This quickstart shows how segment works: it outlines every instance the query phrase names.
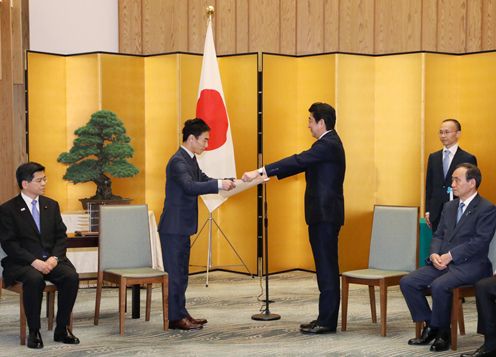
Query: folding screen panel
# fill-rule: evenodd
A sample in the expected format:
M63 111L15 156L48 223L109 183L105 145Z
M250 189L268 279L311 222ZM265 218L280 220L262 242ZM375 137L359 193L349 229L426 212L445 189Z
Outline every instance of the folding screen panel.
M61 152L67 150L72 144L74 130L85 123L93 112L100 108L101 95L99 77L99 59L97 55L85 55L74 57L66 57L35 53L28 53L28 72L29 76L28 87L29 129L29 160L37 161L45 165L47 169L47 175L51 178L46 194L59 201L63 210L81 210L81 205L77 199L68 200L68 197L82 198L93 195L96 189L93 184L81 184L77 185L67 184L61 179L65 172L65 166L57 163L56 159Z
M462 124L462 133L459 145L464 149L476 155L483 177L480 193L492 201L496 202L496 192L493 188L496 183L496 157L494 153L494 134L496 130L496 121L494 117L494 96L496 92L496 53L482 53L477 54L458 56L426 54L426 67L425 76L426 80L425 113L425 161L431 151L440 150L441 146L437 133L442 120L448 118L457 118Z
M326 55L300 58L263 54L263 105L264 163L269 163L306 149L310 146L313 140L308 128L308 108L313 102L322 101L334 104L334 55ZM279 181L274 176L267 185L268 201L270 271L278 271L297 268L314 269L309 246L307 228L304 218L304 200L305 180L302 174Z

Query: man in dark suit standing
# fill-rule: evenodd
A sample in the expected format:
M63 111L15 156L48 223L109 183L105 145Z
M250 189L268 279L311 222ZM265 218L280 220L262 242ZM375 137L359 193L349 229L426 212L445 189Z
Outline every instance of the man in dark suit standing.
M430 250L430 256L427 260L427 265L403 277L400 282L400 287L412 316L413 321L425 323L421 337L408 340L409 345L426 345L433 341L430 351L446 351L450 345L450 319L452 295L452 289L461 285L474 284L482 278L492 275L492 266L488 256L489 245L493 237L496 225L496 209L493 204L479 195L477 191L481 181L481 173L477 167L468 163L462 163L456 168L452 176L452 184L453 192L458 198L445 204L442 212L438 229L434 233ZM424 292L429 286L432 293L432 310L428 304Z
M336 119L335 111L333 107L325 103L313 103L309 109L308 127L313 137L317 139L309 149L276 162L269 164L262 168L243 174L243 181L250 181L261 175L276 176L279 180L305 171L306 184L305 199L305 219L308 226L309 236L315 262L317 278L320 293L319 302L319 314L317 319L299 326L302 333L313 334L332 333L336 331L340 297L340 291L338 257L338 235L341 227L344 223L344 208L343 185L345 173L345 155L342 143L334 128Z
M480 280L476 285L476 300L478 316L478 332L484 334L484 344L475 351L461 354L461 357L496 357L496 274L494 276Z
M458 141L461 134L461 124L455 119L447 119L442 122L439 132L440 140L443 145L443 149L430 154L428 159L426 181L425 217L427 224L431 227L433 232L437 229L440 220L443 204L453 198L451 183L451 177L454 170L458 165L465 162L477 165L477 161L475 156L461 149L458 145Z
M43 348L43 343L40 332L40 315L43 292L46 285L45 280L50 281L57 286L58 294L57 326L54 332L54 341L70 344L79 344L79 339L68 329L70 316L76 299L79 283L78 275L73 265L66 257L66 227L62 220L58 203L55 201L43 196L47 181L43 166L34 162L29 162L19 166L16 173L17 182L21 190L20 194L0 206L0 241L3 249L7 255L2 261L4 281L7 286L11 285L16 282L22 282L24 297L23 301L29 330L27 347L32 348Z
M159 223L158 229L160 237L163 257L164 267L169 277L169 327L173 329L191 330L202 328L207 320L194 318L187 312L185 294L188 282L190 247L190 236L197 232L198 222L198 195L216 193L220 190L229 190L235 187L234 182L228 179L220 180L210 178L201 171L198 165L195 154L199 155L207 148L210 134L210 127L201 119L196 118L186 121L182 131L183 143L176 153L170 159L166 168L166 178L164 207Z

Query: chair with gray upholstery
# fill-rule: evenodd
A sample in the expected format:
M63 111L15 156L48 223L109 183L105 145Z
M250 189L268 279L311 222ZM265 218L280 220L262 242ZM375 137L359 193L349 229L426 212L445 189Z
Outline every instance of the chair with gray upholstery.
M342 331L346 331L347 327L349 284L357 284L368 285L372 319L373 324L377 322L375 300L375 285L380 287L381 336L386 336L387 296L387 287L398 285L401 277L416 269L417 264L419 213L418 207L395 206L389 206L375 205L374 210L370 247L368 269L355 270L342 273Z
M124 335L124 326L126 299L126 290L128 286L145 284L147 288L146 305L146 321L150 320L151 291L152 284L157 283L161 284L162 290L163 330L168 330L168 277L166 272L153 268L148 219L148 209L146 205L109 205L100 207L99 263L94 323L97 326L99 319L100 305L103 282L107 281L119 285L119 334Z

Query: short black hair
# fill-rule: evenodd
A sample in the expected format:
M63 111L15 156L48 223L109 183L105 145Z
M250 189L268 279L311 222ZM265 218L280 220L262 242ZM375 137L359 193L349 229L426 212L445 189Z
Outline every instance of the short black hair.
M23 164L22 164L17 168L16 173L16 178L18 185L21 190L23 189L22 184L23 181L26 181L31 182L36 172L44 171L45 167L42 165L36 162L28 162Z
M472 179L475 179L476 183L476 188L479 188L480 185L482 180L482 177L480 169L476 166L470 163L462 163L458 165L457 165L456 169L461 168L463 168L462 167L467 169L466 174L466 180L468 181Z
M313 116L316 121L317 122L323 119L325 123L327 130L331 130L335 128L336 117L335 110L330 104L319 102L317 102L312 104L308 110Z
M450 118L443 120L442 124L443 123L448 122L453 122L455 125L457 129L457 131L461 131L461 126L460 122L456 119L452 118Z
M183 137L183 142L186 142L189 136L189 135L193 135L197 139L202 133L211 131L210 130L210 128L203 119L197 118L193 118L195 119L191 119L187 120L184 124L184 127L182 131Z

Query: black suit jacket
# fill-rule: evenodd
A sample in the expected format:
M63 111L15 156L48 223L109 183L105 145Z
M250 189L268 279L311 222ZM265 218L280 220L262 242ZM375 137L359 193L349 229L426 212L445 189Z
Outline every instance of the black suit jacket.
M465 151L458 147L458 148L453 158L446 176L444 177L442 159L443 161L443 150L438 151L430 154L428 159L426 181L426 188L425 211L430 213L430 222L436 222L439 220L444 203L449 202L449 195L447 192L447 188L451 186L451 179L453 172L457 166L462 163L469 163L477 165L477 161L475 156Z
M7 255L2 261L2 265L4 269L3 275L5 279L6 285L11 285L23 271L23 267L29 266L36 259L43 259L44 252L49 256L56 256L60 262L68 261L66 257L66 227L62 220L58 203L51 199L44 196L39 196L41 234L38 230L30 211L22 197L18 195L0 206L0 241L3 249Z
M439 226L433 236L431 244L430 254L436 253L441 255L445 253L450 252L453 259L449 266L450 272L459 275L462 281L473 281L492 274L492 266L488 256L489 245L494 235L496 224L496 208L492 203L477 194L465 210L463 215L458 223L456 222L459 199L454 200L446 203L442 212Z
M197 231L198 223L198 196L203 194L218 193L218 180L210 178L201 171L196 160L192 159L184 149L179 148L169 161L166 168L166 185L165 189L166 193L163 210L159 223L158 230L161 234L168 234L191 235Z
M310 149L265 166L266 171L268 176L276 176L281 179L304 171L306 180L305 203L305 220L308 225L324 222L329 222L340 226L344 224L344 208L343 185L345 173L345 155L342 143L336 131L332 130L314 142Z

